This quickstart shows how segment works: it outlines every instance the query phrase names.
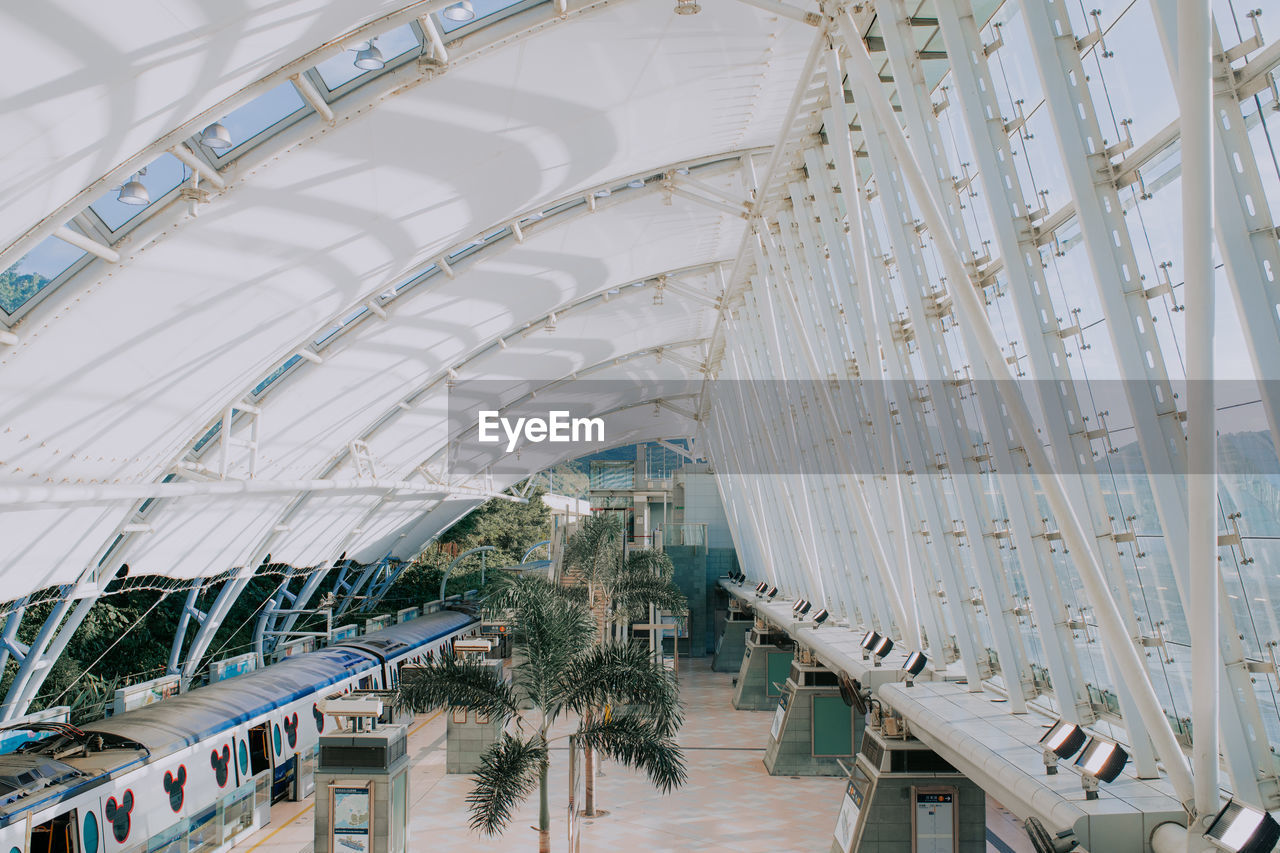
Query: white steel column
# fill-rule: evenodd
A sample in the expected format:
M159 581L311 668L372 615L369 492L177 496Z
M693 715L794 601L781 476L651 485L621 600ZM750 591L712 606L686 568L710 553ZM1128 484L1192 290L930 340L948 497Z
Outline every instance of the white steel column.
M1182 239L1185 282L1188 401L1188 500L1189 600L1188 625L1191 636L1193 745L1192 752L1196 816L1204 823L1218 811L1219 741L1219 571L1217 566L1216 413L1213 390L1214 366L1215 274L1213 258L1213 128L1210 39L1212 21L1209 0L1181 0L1178 5L1180 124L1182 147Z
M1019 394L971 278L945 226L944 220L883 91L878 91L878 77L864 43L852 19L846 13L837 16L852 59L850 70L872 94L870 108L885 133L928 227L939 246L939 252L949 278L957 283L953 293L963 320L974 325L975 335L992 374L1000 381L1012 428L1022 441L1035 471L1040 476L1050 506L1060 524L1067 545L1079 558L1081 580L1095 606L1100 628L1107 642L1115 646L1121 677L1131 680L1143 722L1153 738L1180 801L1189 802L1193 796L1191 775L1185 758L1170 727L1142 661L1129 638L1120 612L1109 592L1101 566L1091 548L1090 538L1073 510L1060 477L1040 443L1028 405Z

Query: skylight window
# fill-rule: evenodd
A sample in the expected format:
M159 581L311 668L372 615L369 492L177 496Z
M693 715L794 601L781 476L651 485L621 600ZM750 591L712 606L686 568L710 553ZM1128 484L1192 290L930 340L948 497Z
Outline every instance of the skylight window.
M507 10L518 5L531 5L521 0L471 0L475 15L474 19L463 21L452 20L442 15L438 15L437 19L443 33L450 33L461 28L473 25L485 18Z
M294 354L287 359L252 389L251 394L255 398L260 395L273 383L301 361L302 357L300 355Z
M307 105L292 83L286 81L236 109L219 121L228 130L233 141L233 147L217 154L218 160L223 160L242 150L247 144L255 140L264 132L299 114Z
M125 204L118 200L118 189L113 188L89 206L109 230L116 231L178 187L190 174L187 167L169 153L165 153L147 166L144 174L137 177L146 189L152 202L148 205Z
M51 236L41 242L9 268L0 273L0 310L11 315L87 255L84 251Z
M356 51L348 50L317 65L315 69L329 92L336 90L359 77L375 74L376 70L365 70L355 65ZM420 48L421 43L416 32L411 25L406 24L374 37L373 45L381 55L384 65L392 65L395 60L411 52L417 52Z

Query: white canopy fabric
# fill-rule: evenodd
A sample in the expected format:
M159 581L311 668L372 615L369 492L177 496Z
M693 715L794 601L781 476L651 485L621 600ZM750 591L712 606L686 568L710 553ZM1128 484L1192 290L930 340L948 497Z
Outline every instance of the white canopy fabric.
M256 481L369 480L429 483L413 470L446 445L444 382L451 368L460 379L500 378L549 382L586 370L596 378L697 377L699 372L653 356L662 347L699 365L716 324L721 265L736 255L746 223L724 199L748 199L740 156L774 143L815 30L741 4L717 4L688 19L655 2L592 5L559 19L535 8L455 42L453 65L396 71L399 88L331 124L314 114L220 168L227 187L193 211L177 197L116 243L120 262L92 261L10 326L20 343L0 349L0 474L5 485L104 486L253 477ZM0 147L0 246L22 247L21 238L108 192L139 164L255 95L302 57L339 54L360 26L402 25L440 5L297 2L223 10L188 4L167 9L38 5L4 10L0 22L18 44L0 59L6 88ZM388 537L425 541L419 519L445 496L393 501L387 494L297 494L170 497L146 507L144 530L115 539L125 525L141 525L141 499L106 497L22 512L11 503L0 515L6 600L84 577L112 548L105 571L127 561L132 575L213 576L258 558L304 566L388 547ZM520 242L510 233L388 301L378 296L478 237L566 201L582 210L525 220ZM720 207L662 190L653 178L685 165ZM688 434L691 425L666 410L638 438ZM256 397L250 392L277 366L302 349L317 351ZM312 342L372 299L382 307L323 345ZM691 296L671 292L655 306L651 287L630 286L676 273ZM221 419L230 407L238 411L224 458ZM650 182L598 197L594 190L637 178ZM367 470L350 455L353 440L367 445ZM496 39L482 51L463 54L466 42Z

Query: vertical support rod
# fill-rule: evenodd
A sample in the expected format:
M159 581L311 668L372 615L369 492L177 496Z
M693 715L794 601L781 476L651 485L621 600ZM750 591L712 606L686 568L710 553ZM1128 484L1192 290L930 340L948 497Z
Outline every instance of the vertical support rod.
M1213 390L1214 365L1215 277L1213 258L1213 142L1211 14L1208 0L1181 0L1178 5L1179 88L1181 92L1182 203L1183 255L1185 283L1188 398L1188 454L1189 626L1191 638L1193 743L1192 750L1195 810L1200 821L1217 813L1219 799L1219 611L1217 553L1216 415Z
M869 106L881 126L938 249L949 279L955 283L952 293L963 320L972 324L981 352L998 384L1008 409L1010 426L1022 441L1032 467L1041 480L1048 503L1063 532L1065 542L1078 561L1080 578L1090 600L1094 602L1100 630L1114 650L1120 676L1132 683L1142 721L1150 733L1179 800L1186 803L1194 798L1190 769L1161 706L1144 665L1131 641L1086 532L1071 504L1060 474L1054 470L1037 434L1028 404L1017 389L971 278L947 229L940 211L885 94L866 46L852 18L845 12L837 17L851 57L850 72L861 79L864 90L871 93Z

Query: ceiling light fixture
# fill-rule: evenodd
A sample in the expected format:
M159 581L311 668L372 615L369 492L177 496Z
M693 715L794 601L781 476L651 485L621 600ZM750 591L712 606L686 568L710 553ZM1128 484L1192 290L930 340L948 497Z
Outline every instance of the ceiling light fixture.
M151 204L151 198L147 189L141 181L141 177L147 173L144 167L136 173L124 184L119 188L118 201L124 204L135 206L145 206Z
M357 52L354 62L355 67L366 71L373 70L379 70L385 67L385 61L381 52L372 39L366 48Z
M458 22L468 22L474 20L476 16L471 0L460 0L462 1L446 8L442 13L445 18L451 21Z
M918 651L913 651L904 663L902 669L907 674L906 683L907 686L912 686L915 678L924 670L927 665L928 661L927 657L922 653Z
M878 667L881 665L880 661L892 651L894 644L890 638L872 630L866 633L860 644L864 652L863 657L864 661L871 656L875 656L874 666Z
M1128 753L1116 743L1096 737L1090 739L1074 764L1082 771L1082 784L1088 800L1098 800L1098 782L1112 782L1119 776L1128 759Z
M1270 814L1231 800L1218 812L1204 836L1218 848L1236 853L1265 853L1271 851L1280 838L1280 825Z
M1046 775L1057 775L1057 760L1068 759L1082 747L1087 739L1087 735L1078 725L1059 719L1039 741L1043 749Z
M223 151L231 148L233 144L231 134L225 126L218 122L214 122L203 129L199 141L205 146L216 151Z

